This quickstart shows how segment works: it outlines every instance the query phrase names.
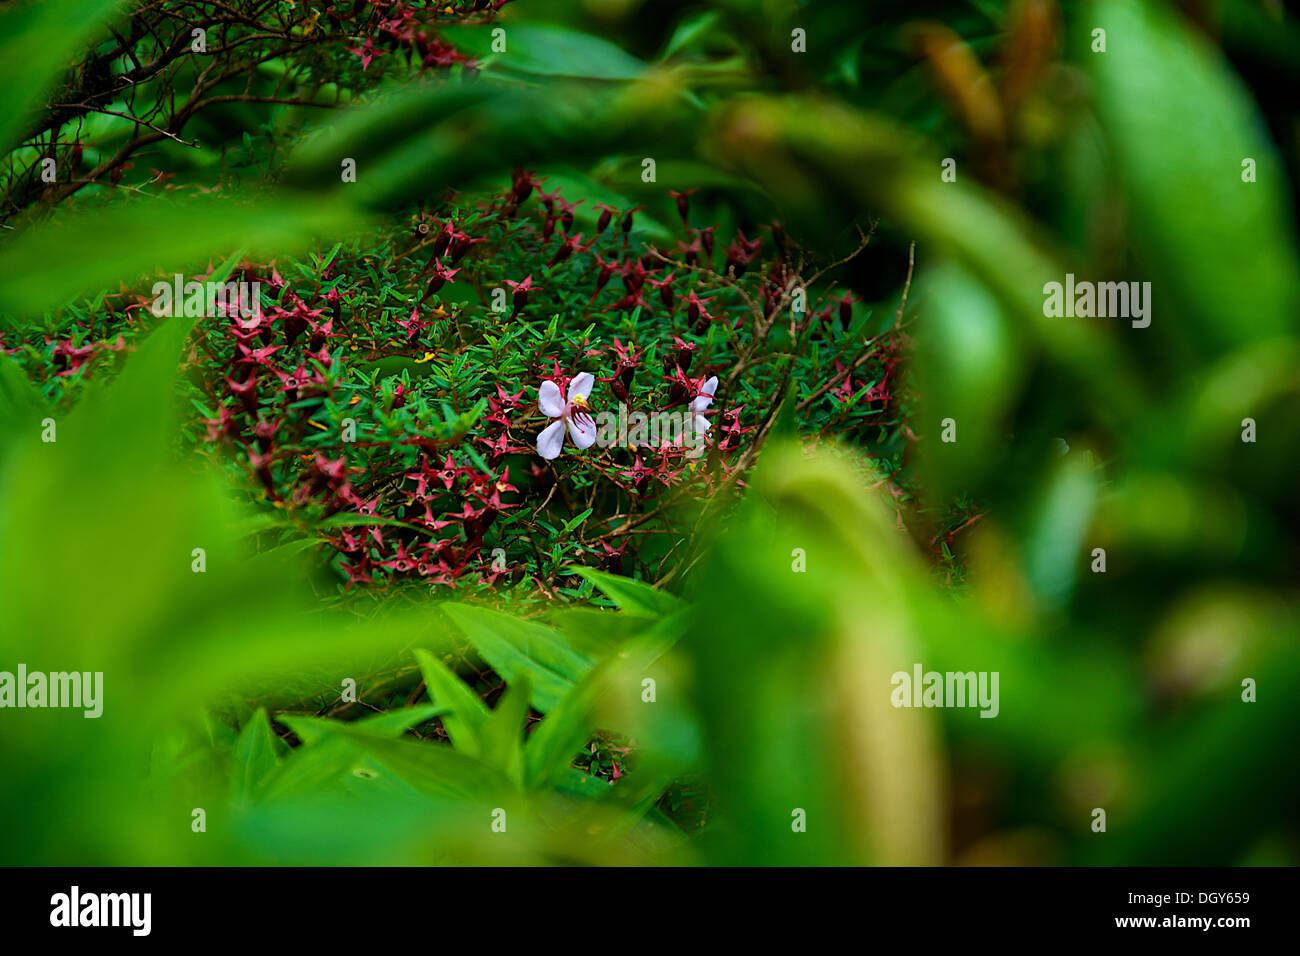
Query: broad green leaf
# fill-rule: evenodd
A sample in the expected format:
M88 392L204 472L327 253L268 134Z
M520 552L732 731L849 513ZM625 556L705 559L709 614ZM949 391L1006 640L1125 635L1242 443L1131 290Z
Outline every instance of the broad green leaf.
M996 474L1005 458L1009 414L1019 393L1025 370L1022 341L1015 323L991 291L960 266L946 261L928 270L917 285L930 304L924 324L918 329L915 364L923 421L937 424L950 416L959 421L959 442L926 442L921 446L928 478L936 489L951 493L970 492L992 472Z
M282 255L307 248L314 241L362 224L342 201L329 204L267 198L255 203L205 197L180 201L159 199L112 205L90 210L63 208L50 221L34 224L0 247L0 316L32 314L61 305L76 295L91 293L122 283L138 282L145 291L160 275L168 282L176 272L190 277L206 270L212 257L228 257L234 248L267 255Z
M41 394L29 381L21 366L7 356L0 355L0 461L10 439L25 433L29 436L38 436L43 427L42 423L52 410Z
M0 111L0 149L8 148L21 138L26 124L30 122L59 78L103 28L104 23L118 6L119 0L43 0L43 2L15 3L0 16L0 89L5 93L5 105Z
M355 721L346 721L302 715L283 715L277 719L292 729L297 736L307 744L315 744L341 732L345 729L350 732L363 732L386 738L401 736L406 731L439 715L440 709L436 705L426 704L392 710Z
M622 651L590 672L555 708L548 712L530 737L525 752L525 785L530 788L539 788L558 783L568 771L573 758L596 730L593 719L599 701L610 689L615 670L627 669L639 675L673 646L686 629L686 614L680 613L655 624L641 636L629 642Z
M344 731L344 735L351 735L353 745L381 764L419 792L434 796L451 796L473 801L482 800L492 796L505 797L514 790L507 777L495 768L448 745L412 741L383 739L358 732Z
M324 611L303 580L303 563L282 554L254 554L238 534L243 508L232 501L227 483L209 470L179 463L175 456L174 380L189 319L168 319L141 343L114 380L93 379L71 413L57 415L58 442L43 444L37 427L9 445L0 464L0 591L15 654L63 655L85 661L87 669L124 670L150 692L123 693L118 707L148 711L153 719L239 689L272 693L306 674L318 674L326 686L349 674L371 673L408 647L434 642L440 619L425 609L382 611L363 619ZM206 572L195 574L191 567L195 548L206 553ZM185 641L174 640L179 629L188 634Z
M591 724L592 713L598 699L607 689L605 678L609 669L604 664L590 674L554 708L544 718L530 736L524 755L524 785L529 789L538 789L557 784L572 770L571 764L574 758L591 737L595 729Z
M1152 322L1194 324L1205 349L1220 349L1294 330L1300 313L1300 277L1286 168L1248 94L1223 57L1195 28L1178 20L1167 4L1132 0L1107 0L1096 5L1095 22L1105 24L1111 39L1106 54L1086 56L1096 81L1098 110L1114 149L1130 210L1134 250L1144 271L1133 277L1152 281ZM1243 182L1243 161L1255 163L1255 182Z
M424 704L391 710L381 714L372 715L351 724L356 730L371 731L386 737L402 736L406 731L439 715L441 709L435 704Z
M891 707L888 682L902 661L920 661L911 598L923 584L921 568L881 501L841 459L808 459L796 443L766 447L743 511L728 523L697 577L698 602L681 649L692 658L693 699L702 719L710 786L717 786L716 811L736 833L722 853L767 865L830 860L937 862L942 859L943 826L941 762L929 717ZM807 828L807 839L776 844L755 835L780 815L789 822L792 807L802 808L825 829ZM818 564L817 574L791 575L789 554L798 545Z
M448 617L465 632L466 636L486 661L510 683L527 674L534 681L530 700L539 711L546 713L558 705L592 666L592 660L572 650L557 631L538 624L520 620L503 613L484 608L447 604L444 609Z
M569 644L577 651L599 660L616 651L621 645L641 632L654 623L655 618L613 613L608 608L582 607L567 607L549 616L549 623L564 635Z
M611 796L612 789L608 781L590 775L574 768L567 768L556 785L558 790L585 798L599 800Z
M476 26L449 26L440 28L440 34L457 47L481 59L491 58L494 67L514 72L542 75L608 80L630 80L640 76L646 69L646 64L604 39L560 26L534 23L511 25L506 33L507 48L504 53L493 54L493 29Z
M516 166L544 162L548 167L585 164L610 153L638 153L653 148L660 155L689 152L698 121L671 82L618 84L557 78L540 87L496 86L484 81L469 88L417 88L380 100L373 108L349 113L333 129L308 142L293 155L285 180L296 187L316 191L337 185L339 156L355 157L363 174L346 191L348 200L369 208L399 209L435 190L496 178Z
M572 570L597 587L626 614L647 617L660 617L680 609L682 604L676 597L643 582L586 567L576 567Z
M252 801L260 792L269 776L277 768L279 743L271 729L265 709L259 709L241 732L234 750L234 762L232 778L232 798L238 806Z
M1091 458L1085 452L1074 451L1046 476L1046 483L1035 509L1025 544L1026 573L1030 584L1043 600L1057 606L1065 605L1072 596L1081 564L1081 555L1086 554L1084 539L1092 520L1098 495L1097 478Z
M294 749L267 779L257 806L267 807L305 796L319 797L325 795L353 792L360 782L374 782L366 775L375 773L365 755L352 741L341 734L326 733L311 742ZM291 719L287 717L280 720L298 732Z

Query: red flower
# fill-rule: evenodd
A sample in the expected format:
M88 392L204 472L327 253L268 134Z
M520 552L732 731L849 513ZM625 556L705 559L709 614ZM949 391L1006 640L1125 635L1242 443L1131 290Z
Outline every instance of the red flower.
M511 315L512 319L527 305L529 292L540 291L541 287L532 285L531 273L521 282L515 282L511 280L503 280L513 291L513 311Z
M360 57L362 62L363 70L367 70L374 56L387 52L383 50L376 50L373 46L371 38L367 38L362 46L353 48L345 48L346 52L351 53Z
M688 216L689 202L688 197L696 192L698 188L694 188L680 192L669 190L668 195L676 200L677 209L684 225L689 227Z

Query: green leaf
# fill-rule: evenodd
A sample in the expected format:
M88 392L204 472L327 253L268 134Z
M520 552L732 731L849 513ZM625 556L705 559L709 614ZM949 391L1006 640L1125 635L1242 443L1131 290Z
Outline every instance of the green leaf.
M641 674L673 646L685 630L685 613L679 613L654 625L643 635L628 643L623 651L588 674L560 704L549 712L532 733L525 751L524 786L535 788L558 785L570 771L573 758L590 738L595 729L593 719L599 699L609 691L615 670L628 669Z
M480 736L491 712L461 679L433 655L422 649L416 649L414 653L419 664L430 699L443 711L442 721L453 744L464 753L473 756L480 752Z
M606 40L564 27L535 23L512 25L506 32L507 52L495 55L492 49L493 31L487 27L471 26L440 26L439 34L457 47L481 59L492 57L493 68L538 75L610 80L629 80L641 76L647 65Z
M613 613L607 608L593 607L570 607L559 611L549 616L549 623L563 634L571 646L579 652L600 660L614 652L625 642L640 633L654 622L655 618Z
M390 356L378 360L366 362L357 362L352 366L359 370L367 372L377 372L380 380L406 372L412 380L425 378L432 374L435 370L433 363L418 362L415 358L404 356Z
M1046 485L1032 517L1032 523L1024 545L1027 578L1036 592L1048 602L1059 605L1067 603L1073 592L1080 563L1079 555L1087 552L1085 541L1093 516L1099 492L1093 467L1085 455L1077 453L1068 456L1047 477Z
M51 408L40 393L31 383L19 364L6 356L0 356L0 456L9 441L25 433L33 439L40 434L42 420L50 415Z
M590 582L599 589L626 614L647 617L660 617L674 612L682 608L682 602L676 597L643 582L586 567L575 567L571 570Z
M595 508L589 508L572 519L565 522L561 534L566 535L570 533L584 522L593 512Z
M541 625L521 620L490 609L449 604L443 606L447 616L465 632L466 636L487 662L510 683L526 675L532 678L531 702L539 710L546 714L560 703L592 666L590 659L575 652L558 632Z
M0 148L8 147L23 137L24 127L43 104L45 97L74 59L101 30L104 22L118 4L117 0L47 0L41 3L14 4L0 19L0 89L5 93L5 107L0 113Z
M558 790L588 799L602 799L610 796L612 792L609 782L598 777L593 776L575 768L570 767L563 774L556 784Z
M1096 81L1098 110L1115 152L1128 203L1135 248L1153 285L1153 323L1192 321L1210 350L1277 336L1295 328L1300 308L1300 279L1286 170L1246 89L1223 58L1196 30L1178 21L1166 4L1123 0L1098 3L1094 21L1105 25L1111 38L1107 53L1087 56ZM1242 182L1244 158L1256 162L1256 182Z
M111 205L89 211L73 208L62 209L50 220L30 227L0 248L0 314L32 314L61 305L76 295L92 293L113 285L168 273L192 275L205 270L212 256L228 256L232 250L245 248L250 252L281 255L305 248L318 237L332 235L360 224L346 204L264 199L255 203L205 197L180 201L162 199Z
M345 728L353 731L369 733L386 738L400 736L411 728L427 721L440 714L440 708L432 703L391 710L356 721L345 721L301 715L282 715L278 720L291 728L298 737L308 744L314 744L335 735Z
M259 806L272 806L297 797L309 796L316 797L333 792L346 792L354 783L351 778L366 759L350 740L330 733L295 749L269 778L262 791ZM295 718L282 718L281 722L292 728Z
M517 786L523 786L523 733L531 687L528 675L524 674L512 683L483 726L481 736L481 757L487 763L499 769Z
M266 711L260 708L241 732L234 749L234 770L232 776L232 800L238 805L246 804L256 797L278 765L277 753L280 743L272 731Z
M312 523L312 527L327 528L367 526L394 526L406 528L410 530L421 531L421 527L396 519L375 515L366 515L355 513L339 513ZM290 522L278 522L283 526L287 526Z
M1008 411L1019 391L1024 374L1023 348L1015 326L991 291L955 262L943 261L928 269L919 285L933 305L917 335L915 368L924 416L921 420L937 424L960 408L960 441L948 443L931 442L925 444L922 458L933 486L951 493L976 489L980 480L1004 467L1004 450Z
M674 31L663 52L661 59L666 60L684 49L688 48L698 40L709 35L718 24L722 15L716 10L708 10L687 15Z
M303 715L283 715L278 720L292 729L305 743L281 763L262 794L262 804L267 806L300 797L316 798L330 792L373 798L384 795L398 798L431 793L430 784L407 781L400 772L387 768L363 744L368 740L387 744L408 729L436 715L438 709L429 704L391 711L355 722L317 718ZM429 749L454 753L450 747L428 744Z
M490 796L503 796L513 791L507 778L493 767L450 746L415 741L383 739L348 729L341 732L350 737L352 744L417 791L432 796L447 796L474 801L482 800Z

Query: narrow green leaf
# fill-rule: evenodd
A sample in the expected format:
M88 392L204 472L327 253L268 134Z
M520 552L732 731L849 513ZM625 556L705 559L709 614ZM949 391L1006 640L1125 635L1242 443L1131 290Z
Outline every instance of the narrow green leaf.
M480 739L482 760L499 769L517 786L523 786L523 727L527 713L531 689L529 676L525 673L512 683L483 726Z
M454 746L472 757L480 752L480 737L490 712L466 684L443 663L427 651L417 648L414 653L421 669L430 699L443 710L443 723Z

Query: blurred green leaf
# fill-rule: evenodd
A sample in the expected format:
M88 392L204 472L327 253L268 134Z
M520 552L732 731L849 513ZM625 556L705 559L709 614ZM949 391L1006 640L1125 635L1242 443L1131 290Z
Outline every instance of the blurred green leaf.
M1295 237L1286 215L1290 202L1283 166L1248 95L1220 55L1194 30L1178 21L1165 4L1122 0L1098 2L1096 16L1114 38L1106 53L1088 57L1097 86L1098 109L1111 139L1129 203L1135 254L1151 273L1154 322L1194 322L1205 350L1214 350L1294 330L1300 309L1300 282ZM1256 163L1256 182L1243 182L1243 160Z
M440 27L439 33L454 45L480 59L491 59L493 67L528 74L575 77L606 80L627 80L636 78L645 71L646 65L614 44L593 35L558 26L538 23L516 23L504 28L456 25ZM504 34L507 49L502 53L493 53L493 35L498 29Z
M199 199L141 201L86 210L75 208L62 209L51 221L32 225L0 247L0 315L22 316L59 306L76 295L167 273L197 274L205 269L212 256L226 257L235 248L269 256L304 249L314 241L362 225L362 220L344 205L268 199L257 204L209 197ZM69 261L78 263L77 269L65 268Z
M0 16L0 88L6 93L6 103L0 114L0 147L8 147L23 135L24 125L33 119L45 96L75 59L82 54L87 43L95 38L118 5L118 0L44 0L39 3L14 4Z

